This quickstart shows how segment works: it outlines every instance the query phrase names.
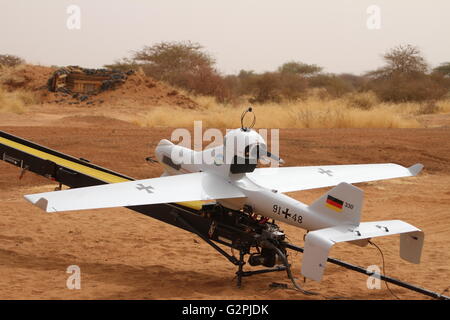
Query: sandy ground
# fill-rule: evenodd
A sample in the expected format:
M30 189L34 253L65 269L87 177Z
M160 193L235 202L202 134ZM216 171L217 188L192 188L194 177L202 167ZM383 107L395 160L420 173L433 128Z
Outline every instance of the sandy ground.
M303 288L319 292L319 296L306 296L293 290L269 289L270 282L289 283L284 273L256 276L245 279L243 288L237 289L233 281L235 269L230 263L194 235L123 208L52 214L46 214L26 202L22 195L53 190L54 184L30 173L19 181L19 170L0 161L0 299L267 299L394 299L383 283L381 290L369 290L366 285L367 277L328 263L323 282L306 281ZM363 221L394 219L402 219L424 230L426 235L422 261L420 265L409 264L398 257L399 238L395 236L375 240L385 253L387 274L440 293L450 287L450 132L449 127L426 129L305 129L281 130L281 156L287 161L285 166L393 162L408 166L421 161L425 166L424 172L418 177L362 184L358 185L366 192ZM149 165L144 160L153 150L160 139L170 137L171 128L144 129L122 121L109 119L99 113L92 116L77 115L69 117L55 111L53 114L17 115L0 114L0 129L75 156L86 158L95 163L137 178L155 177L163 171L157 164ZM381 257L376 249L370 246L361 248L347 244L339 244L332 249L331 256L365 267L375 264L381 266ZM66 289L67 269L71 264L81 267L81 290ZM289 194L308 204L324 193L324 189ZM303 231L287 225L283 228L294 244L303 245ZM390 285L392 291L402 299L429 299L421 295ZM301 254L291 254L290 259L295 273L300 279Z

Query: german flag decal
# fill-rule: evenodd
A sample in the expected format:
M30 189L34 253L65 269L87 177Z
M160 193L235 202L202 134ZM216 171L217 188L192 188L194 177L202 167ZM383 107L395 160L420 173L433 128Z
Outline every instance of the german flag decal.
M342 211L343 203L343 201L333 197L330 195L328 195L325 206L335 211L340 212Z

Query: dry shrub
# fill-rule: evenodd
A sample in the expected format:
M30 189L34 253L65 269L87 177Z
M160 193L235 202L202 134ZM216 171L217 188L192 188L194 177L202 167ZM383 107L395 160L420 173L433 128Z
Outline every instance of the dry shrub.
M350 83L339 77L333 74L319 74L308 79L309 86L313 88L325 88L327 92L330 96L335 98L340 97L347 93L352 91L352 87Z
M398 74L394 74L388 79L375 80L369 85L372 89L382 101L393 102L403 102L414 101L418 102L442 99L449 91L447 80L440 75L435 74L431 75L421 74L408 75Z
M17 90L10 92L0 87L0 112L10 112L20 114L24 113L26 110L26 106L38 103L39 101L38 97L37 97L36 93L24 90Z
M287 73L281 74L280 81L280 93L283 98L289 101L294 101L305 97L305 93L307 88L307 79L296 74Z
M446 113L450 113L450 99L444 100L425 102L416 102L394 103L383 103L379 105L391 110L397 114L401 115L404 117L413 117L419 115L429 114Z
M281 86L280 75L279 73L271 72L266 72L256 78L254 85L255 85L254 92L254 102L258 103L277 102L281 102L282 98L280 91Z
M218 104L216 98L212 96L208 96L196 95L198 96L191 97L195 103L197 103L200 109L204 109L206 110L211 109L217 107ZM186 95L188 95L187 91L183 93Z
M306 96L311 99L324 100L331 100L335 98L331 97L327 90L324 88L308 88L306 91Z
M351 107L363 110L369 110L373 108L374 106L379 104L379 101L375 93L371 91L366 91L364 92L359 92L351 93L347 94L344 98L347 104Z
M450 113L450 99L445 99L447 100L443 100L439 101L436 103L439 108L440 113Z
M324 100L316 98L309 98L305 100L285 104L271 103L256 105L254 109L257 119L256 126L262 128L400 128L421 127L420 123L408 115L404 115L388 105L378 105L369 110L362 110L348 106L344 99L336 99ZM172 106L159 106L136 118L133 122L145 127L192 127L194 121L201 120L204 128L235 128L240 126L240 117L244 107L234 107L230 105L218 104L211 100L202 97L198 102L201 107L188 112L184 109Z
M417 114L420 115L431 114L435 114L440 112L440 108L439 107L435 102L431 101L423 104L422 104L418 110Z
M40 95L41 97L41 94L36 92L25 90L18 90L13 93L16 94L19 99L21 99L26 106L29 105L37 104L41 102Z
M326 103L319 106L315 100L311 101L307 104L295 110L296 124L296 128L413 128L422 126L414 119L409 119L398 114L388 107L381 105L375 107L369 110L363 110L347 106L343 100L339 99L330 100Z
M25 106L24 102L14 93L12 93L8 92L1 88L0 89L0 112L10 112L20 114L24 112L25 110L24 106Z
M26 80L20 73L21 71L25 69L25 65L19 65L17 66L3 67L0 72L0 85L1 85L8 88L15 89L25 86L26 82Z

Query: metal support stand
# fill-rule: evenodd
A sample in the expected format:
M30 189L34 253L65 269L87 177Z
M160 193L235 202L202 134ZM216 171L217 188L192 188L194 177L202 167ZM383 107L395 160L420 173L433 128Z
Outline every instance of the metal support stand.
M29 166L27 165L23 167L20 174L19 179L20 180L22 179L29 168Z
M244 264L245 264L244 259L245 254L243 250L241 249L239 253L239 260L238 271L236 272L237 278L237 287L240 288L241 288L243 272L243 268Z
M253 275L269 273L274 272L285 271L288 269L284 266L277 266L273 268L262 269L258 270L250 271L243 271L243 266L245 265L244 258L246 253L244 250L240 250L240 255L239 260L238 271L236 272L237 278L237 287L241 289L242 283L242 278L244 277L248 277Z
M172 215L179 221L186 226L189 230L197 235L232 263L238 267L238 271L236 272L237 280L237 287L241 289L242 283L242 277L248 277L254 275L268 273L272 272L285 271L287 267L283 266L278 266L274 268L270 269L266 269L251 271L243 271L244 264L246 264L244 260L245 256L248 252L248 248L240 248L239 253L239 260L234 257L226 252L212 241L206 237L197 230L177 213L172 211Z
M382 280L404 288L423 294L430 297L442 300L450 300L450 297L410 284L394 278L373 272L369 272L365 269L337 259L332 258L328 258L327 261L329 262L360 273L365 274L369 276L373 276ZM299 252L303 253L304 249L300 247L290 244L286 244L286 248Z
M233 256L229 254L209 239L206 237L196 229L184 219L176 212L171 212L171 213L175 218L175 219L179 221L187 227L191 232L196 234L197 235L208 244L221 254L226 258L232 263L235 265L239 265L240 262Z

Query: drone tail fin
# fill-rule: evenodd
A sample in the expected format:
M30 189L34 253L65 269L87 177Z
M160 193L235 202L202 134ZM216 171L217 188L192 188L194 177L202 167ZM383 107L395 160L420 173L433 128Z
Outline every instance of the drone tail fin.
M364 192L360 189L350 184L343 182L330 190L309 206L309 209L319 215L323 216L323 218L328 220L327 222L332 225L340 225L344 224L349 225L357 225L360 223L361 213L363 202Z
M308 233L305 239L304 256L302 262L302 274L306 277L318 281L322 279L328 256L329 251L334 244L341 242L348 242L360 246L364 246L368 244L370 239L374 237L387 236L396 234L400 234L400 254L401 258L413 263L419 263L423 244L424 236L423 232L419 229L405 222L398 220L367 222L360 222L364 192L360 189L347 183L340 183L309 206L310 210L322 218L322 223L330 225L331 227L315 230Z
M368 243L371 238L391 235L400 234L400 257L405 260L416 264L420 263L421 254L424 240L424 233L419 229L405 222L398 220L390 220L386 221L363 222L358 226L348 226L344 225L321 229L309 232L305 238L304 255L302 261L302 272L303 276L319 282L322 278L328 258L328 254L332 246L337 243L346 242L357 244Z

